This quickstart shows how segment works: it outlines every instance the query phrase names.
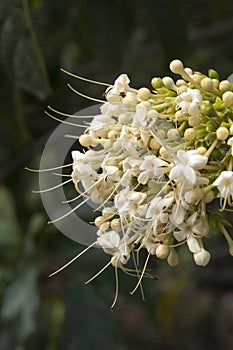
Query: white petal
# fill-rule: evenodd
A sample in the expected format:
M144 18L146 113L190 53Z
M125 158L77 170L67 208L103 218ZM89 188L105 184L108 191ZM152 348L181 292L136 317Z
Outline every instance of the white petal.
M201 248L200 247L197 240L196 239L196 238L191 235L190 234L187 238L187 244L189 249L192 253L196 253L200 251Z

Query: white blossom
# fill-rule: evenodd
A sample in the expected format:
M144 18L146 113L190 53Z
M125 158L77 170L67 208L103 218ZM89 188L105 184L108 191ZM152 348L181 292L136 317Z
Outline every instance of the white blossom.
M187 88L187 91L184 92L177 96L176 101L177 107L181 109L183 113L187 113L191 116L199 116L200 114L199 105L201 104L202 100L202 96L199 90L195 89Z
M219 192L219 196L224 200L223 206L225 207L227 201L228 205L232 205L233 203L233 172L231 171L222 171L220 175L218 177L213 183L213 186L216 186Z

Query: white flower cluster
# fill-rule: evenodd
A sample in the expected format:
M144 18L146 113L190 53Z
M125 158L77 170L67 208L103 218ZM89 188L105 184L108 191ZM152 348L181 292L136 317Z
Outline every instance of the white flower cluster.
M84 147L83 152L72 151L73 163L72 178L77 191L97 205L102 214L96 218L94 223L97 228L97 243L106 253L111 255L111 265L127 270L125 265L134 254L145 248L149 255L154 255L160 259L167 259L169 266L175 266L179 263L178 246L186 243L197 265L206 266L210 259L210 253L204 248L203 239L210 235L212 229L221 231L225 235L232 255L233 242L225 227L226 220L221 216L227 206L233 206L233 174L232 170L233 140L233 85L225 80L220 82L217 73L211 69L208 76L184 67L181 61L175 59L170 65L171 71L182 76L175 83L171 77L152 78L153 91L145 87L138 89L130 88L128 75L123 74L118 77L113 85L106 90L106 102L100 107L101 113L95 116L79 139L80 144ZM220 196L219 213L212 212L210 203Z

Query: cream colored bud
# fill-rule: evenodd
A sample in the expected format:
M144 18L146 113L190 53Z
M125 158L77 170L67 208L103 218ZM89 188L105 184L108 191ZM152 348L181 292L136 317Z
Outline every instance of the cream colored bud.
M219 87L219 80L217 79L212 79L214 86L215 89L218 89Z
M177 253L173 247L172 249L171 247L170 252L167 259L168 264L172 267L174 267L178 265L179 263L179 257Z
M215 197L214 192L212 190L208 191L208 192L204 194L203 198L203 202L205 203L209 203L213 201Z
M170 66L170 69L173 73L182 75L184 71L184 67L182 62L180 60L176 59L171 62L169 68Z
M194 81L198 84L200 84L201 80L202 80L202 76L196 73L195 73L191 76Z
M197 187L198 188L193 188L193 189L185 193L184 198L187 203L196 205L201 199L203 195L203 191L202 189Z
M124 96L123 101L125 104L129 104L136 105L138 101L137 96L136 94L131 92L127 92L125 98Z
M233 135L233 124L231 124L230 129L230 135Z
M211 79L207 77L206 77L202 79L201 82L201 86L204 90L209 91L213 91L214 89L214 85L212 79Z
M201 122L201 121L200 117L196 116L191 116L190 118L189 116L188 123L191 127L193 127L198 126Z
M167 76L163 78L162 79L162 80L164 84L168 89L176 91L177 89L177 88L172 78Z
M161 144L155 139L153 139L155 138L151 139L149 143L149 147L153 150L159 150L161 148Z
M178 139L180 135L178 131L176 130L178 129L176 129L172 128L174 129L169 129L167 133L167 136L169 140L176 140Z
M185 117L183 113L181 112L183 111L177 111L175 114L175 119L179 121L179 120L183 120Z
M149 99L150 99L151 93L149 89L145 87L143 87L141 88L137 91L138 98L139 97L141 100L146 101Z
M159 151L160 155L165 159L167 159L167 160L171 158L170 154L169 153L165 147L163 146L162 146Z
M107 137L110 139L115 139L117 137L118 133L116 130L110 130L108 133Z
M104 218L108 218L114 215L116 211L117 210L113 207L105 207L102 211L102 215Z
M229 105L233 106L233 92L229 91L226 91L222 96L222 98L223 102Z
M96 217L94 222L95 224L95 226L100 227L105 221L103 216L100 216Z
M112 93L108 93L107 95L106 93L106 100L111 103L115 103L122 102L122 97L120 95Z
M207 149L205 147L201 146L197 148L197 150L198 154L203 155L207 152Z
M157 248L156 247L155 255L160 259L166 259L168 256L169 252L169 248L164 244L159 244Z
M232 85L228 80L224 80L220 82L219 86L219 90L224 93L224 92L229 91L230 91Z
M86 134L84 134L79 137L79 142L82 146L87 147L88 147L93 144L94 140L93 139L90 135Z
M218 139L222 141L226 140L229 135L229 130L225 127L219 127L216 132L216 135Z
M195 139L196 137L196 131L192 128L187 128L184 133L184 139L188 141L191 141Z
M191 68L187 67L183 69L185 70L184 71L190 76L192 76L193 72Z
M200 266L205 266L209 263L210 257L210 253L203 248L201 248L201 250L193 255L195 263Z
M113 219L111 222L111 227L112 229L117 231L121 231L122 228L121 221L120 219Z
M187 86L186 85L182 85L178 87L177 90L177 94L179 95L183 93L183 92L187 92Z
M151 84L155 90L156 89L163 87L164 85L161 78L157 77L154 77L151 81Z
M110 223L111 222L108 221L104 222L104 223L100 225L100 229L104 231L108 229L110 227Z
M176 86L179 87L183 86L187 86L186 80L185 82L183 79L178 79L176 82Z

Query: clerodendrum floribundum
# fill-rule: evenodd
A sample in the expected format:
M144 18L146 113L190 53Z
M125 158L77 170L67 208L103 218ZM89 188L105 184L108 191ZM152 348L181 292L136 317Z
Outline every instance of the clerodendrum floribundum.
M100 109L100 114L94 116L79 139L79 143L85 148L82 152L77 150L72 152L73 163L71 176L76 190L84 198L96 203L101 214L93 221L96 228L96 242L111 258L106 267L111 264L115 267L117 284L117 269L120 268L128 274L136 274L138 281L132 293L139 287L143 276L150 277L147 266L150 255L162 259L167 259L169 266L176 266L179 262L179 246L186 243L197 265L206 266L210 259L210 253L204 248L204 240L214 231L219 231L224 235L229 246L229 252L233 256L233 241L226 229L229 224L223 216L224 212L231 209L233 202L233 85L229 80L219 81L218 73L210 68L207 76L199 72L194 72L189 68L185 68L180 60L173 60L170 65L171 71L182 77L175 82L171 77L153 78L151 82L153 90L144 87L137 89L130 87L130 80L126 74L121 74L115 81L113 85L109 85L105 93L106 99ZM137 262L140 249L145 249L148 255L143 268L139 269ZM219 200L219 210L212 212L210 203ZM135 270L126 266L132 256ZM118 288L113 304L115 304Z

